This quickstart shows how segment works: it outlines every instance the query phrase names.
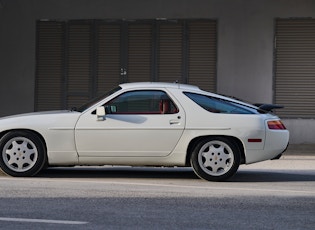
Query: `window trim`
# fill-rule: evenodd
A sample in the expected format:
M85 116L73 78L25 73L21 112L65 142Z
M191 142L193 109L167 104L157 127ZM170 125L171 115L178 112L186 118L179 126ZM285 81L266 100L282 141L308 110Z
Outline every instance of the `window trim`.
M259 114L259 111L256 109L252 107L248 106L232 101L224 99L225 98L214 97L210 95L196 93L190 92L183 92L184 95L196 104L206 111L215 114L228 114L233 115L231 114L240 115L248 115ZM224 103L237 108L243 111L245 111L248 113L232 113L220 111L216 112L217 111L211 111L207 109L191 98L188 94L193 95L203 96L216 101L214 102L224 102ZM218 110L216 109L214 108L214 110ZM233 111L232 109L230 112Z
M151 92L155 91L156 92L160 92L164 94L160 96L167 96L167 98L174 108L173 112L169 112L169 113L162 112L161 105L162 104L159 104L159 110L155 111L136 112L123 112L111 113L111 115L171 115L179 113L179 107L170 96L166 91L158 89L140 89L136 90L132 90L124 92L123 92L112 99L103 104L104 107L109 106L111 106L110 103L115 100L119 97L127 93L138 92ZM162 100L166 100L161 98L159 103L161 103Z

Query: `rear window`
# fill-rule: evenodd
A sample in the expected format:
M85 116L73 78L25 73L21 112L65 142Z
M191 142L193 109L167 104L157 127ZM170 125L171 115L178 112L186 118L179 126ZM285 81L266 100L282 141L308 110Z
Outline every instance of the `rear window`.
M186 92L184 92L185 95L193 101L204 109L210 112L214 113L235 114L255 114L259 113L255 110L249 107L244 106L240 104L235 103L231 101L226 100L219 98L198 94Z

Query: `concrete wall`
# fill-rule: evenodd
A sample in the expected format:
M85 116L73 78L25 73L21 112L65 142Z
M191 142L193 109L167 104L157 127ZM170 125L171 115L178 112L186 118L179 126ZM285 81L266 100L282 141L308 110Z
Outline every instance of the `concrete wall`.
M0 116L33 111L34 107L35 63L36 19L120 19L124 18L128 19L181 18L209 18L218 20L218 53L217 78L218 92L242 98L254 102L273 103L273 56L274 24L275 18L304 17L315 17L315 0L310 0L0 0L0 101L1 105ZM291 143L315 143L315 125L314 120L297 120L284 120L292 134Z

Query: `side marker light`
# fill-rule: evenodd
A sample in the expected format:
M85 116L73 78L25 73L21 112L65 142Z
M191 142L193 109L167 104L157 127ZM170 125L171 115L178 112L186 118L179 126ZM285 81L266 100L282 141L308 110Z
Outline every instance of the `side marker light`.
M258 143L262 142L262 139L252 138L247 140L249 141L247 142L254 143Z

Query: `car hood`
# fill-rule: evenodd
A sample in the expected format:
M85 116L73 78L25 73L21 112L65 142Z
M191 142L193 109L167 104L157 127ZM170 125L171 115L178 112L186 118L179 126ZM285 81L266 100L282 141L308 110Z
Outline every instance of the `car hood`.
M54 110L56 111L51 111L37 112L27 113L14 115L2 117L0 119L1 120L16 118L25 117L34 116L51 115L56 115L65 114L74 113L74 111L66 110Z
M30 129L34 130L45 129L51 129L57 127L62 127L66 128L73 129L81 113L74 111L64 110L60 110L62 111L57 111L39 112L16 115L4 117L0 119L0 132L5 130L14 129Z

